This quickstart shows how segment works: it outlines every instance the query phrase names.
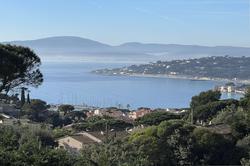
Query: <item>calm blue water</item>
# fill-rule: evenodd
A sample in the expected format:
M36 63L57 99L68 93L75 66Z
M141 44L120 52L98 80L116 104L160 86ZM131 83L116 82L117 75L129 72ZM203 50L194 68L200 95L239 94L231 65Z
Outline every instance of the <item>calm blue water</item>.
M42 99L51 104L59 104L63 103L74 104L82 104L84 103L93 106L107 107L108 106L116 106L120 104L125 107L129 103L133 109L142 106L154 108L162 107L163 108L169 107L173 108L188 107L191 97L203 91L214 88L214 86L222 83L211 81L196 81L176 79L156 78L127 77L123 76L103 76L91 74L90 71L97 69L109 67L109 68L125 66L125 64L86 63L82 62L76 63L51 63L47 62L42 65L42 70L45 80L42 86L37 89L32 89L31 96L33 98L37 98ZM224 94L223 98L232 97L236 96L228 96Z

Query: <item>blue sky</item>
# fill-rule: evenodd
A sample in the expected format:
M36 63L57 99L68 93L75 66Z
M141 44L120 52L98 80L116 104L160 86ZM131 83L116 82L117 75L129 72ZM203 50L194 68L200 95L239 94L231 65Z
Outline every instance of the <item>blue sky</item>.
M212 46L217 45L250 46L250 0L0 0L0 18L1 22L0 29L0 41L19 40L34 39L52 36L78 36L95 40L113 45L117 45L126 42L133 41L151 43L165 43L188 44L207 45Z

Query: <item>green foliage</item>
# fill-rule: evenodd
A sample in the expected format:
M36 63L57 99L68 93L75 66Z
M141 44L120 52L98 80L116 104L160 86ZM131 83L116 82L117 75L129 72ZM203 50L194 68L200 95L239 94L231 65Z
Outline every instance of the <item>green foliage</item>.
M22 135L13 128L9 126L0 126L0 147L3 147L8 150L13 150L17 148L19 143L18 142L21 136Z
M132 143L146 155L151 163L156 166L175 165L223 165L227 164L236 165L240 164L240 160L245 156L245 152L243 151L235 145L235 141L233 139L227 138L222 135L214 133L204 128L196 128L188 124L183 121L177 120L168 120L170 121L165 121L156 126L149 127L144 130L137 132L133 133L129 138L129 142Z
M246 166L250 166L250 159L242 158L241 161L241 165Z
M176 73L176 76L181 76L181 77L185 76L193 78L197 77L202 78L202 77L213 78L233 79L236 78L240 80L245 80L250 79L249 71L250 69L249 62L250 64L250 57L240 57L218 56L214 56L210 57L204 57L196 59L189 59L166 61L159 61L152 63L148 64L134 65L129 66L125 68L103 69L98 70L94 71L95 73L104 74L122 73L127 74L140 74L167 75L171 75L172 72Z
M25 165L36 165L40 166L51 165L65 165L69 166L74 164L76 160L73 156L69 155L66 151L54 149L55 142L49 131L45 129L28 127L22 128L24 127L12 126L0 126L0 161L1 165L12 165L16 166Z
M211 102L219 101L220 97L221 97L221 93L219 91L215 91L209 90L210 91L202 92L198 95L193 97L192 98L190 105L190 108L193 109L194 109L199 106L207 104Z
M237 100L219 100L219 95L217 92L210 91L199 94L201 95L193 98L191 105L193 106L194 117L198 119L208 120L212 119L213 123L223 123L231 126L232 134L222 135L213 130L212 126L207 127L193 126L183 120L178 119L181 115L172 114L164 112L155 112L137 120L137 124L154 125L134 132L126 138L120 140L116 138L111 138L100 144L86 146L78 156L72 155L61 149L54 149L57 145L54 139L63 136L71 134L71 131L61 128L55 128L52 132L44 127L25 126L21 125L17 126L0 126L0 161L1 165L63 165L69 166L72 165L78 166L82 165L97 166L155 166L178 165L238 165L240 164L249 165L250 157L250 139L249 135L250 129L250 113L247 107L240 108ZM72 127L77 130L88 130L97 131L109 129L123 130L134 125L108 116L101 117L97 116L86 119L84 112L74 112L67 108L63 117L57 112L46 113L47 103L40 100L32 100L30 104L23 107L25 111L28 115L32 115L32 119L39 121L45 121L51 124L55 127L71 123L72 121L79 122Z
M107 129L105 128L112 129L113 129L117 131L124 130L127 128L129 128L133 127L133 125L124 121L116 119L109 117L104 117L95 116L88 118L86 121L76 124L73 125L73 128L77 130L83 130L100 131L104 131Z
M178 119L182 118L182 115L178 114L171 113L165 112L160 112L156 111L158 112L153 112L149 114L147 114L142 117L137 119L136 122L137 125L142 125L140 124L147 125L157 125L161 123L163 121L173 119Z
M229 100L225 100L210 102L206 104L201 105L194 108L193 109L193 113L194 119L198 119L206 121L210 120L221 111L226 108L233 105L234 106L238 105L238 101L236 100L231 99Z
M59 116L61 115L57 112L49 112L49 115L48 113L47 118L45 122L51 124L54 128L57 127L62 127L66 125L68 125L72 123L72 121L71 117L67 116Z
M249 113L242 111L238 111L236 112L235 112L231 118L230 120L229 118L228 124L231 125L232 130L232 134L237 138L243 138L243 137L248 135L250 132L250 118Z
M36 111L43 111L47 109L48 107L46 102L39 99L34 99L30 101L32 102L31 103L27 105L28 109Z
M145 155L132 144L128 144L127 145L126 140L121 141L119 140L115 140L109 142L105 144L95 145L88 147L84 148L82 152L81 153L80 162L79 160L78 164L81 163L82 165L95 166L149 166L150 164Z
M52 133L54 138L57 138L64 137L64 136L73 134L74 133L70 130L63 128L57 128L53 129L53 132Z
M245 149L245 151L249 153L250 156L250 136L245 136L247 137L242 138L244 139L238 140L237 145L239 147Z
M69 154L63 150L57 149L53 149L53 138L48 130L44 129L25 127L27 128L17 127L7 127L5 126L0 129L0 163L3 165L72 165L107 166L155 166L178 165L238 165L249 161L249 138L246 137L239 141L236 147L234 140L219 134L214 133L207 129L190 125L181 120L171 120L162 122L157 126L152 126L133 133L127 138L121 140L117 139L111 139L107 142L101 144L86 146L78 157ZM59 133L68 134L64 129L55 129L53 133Z
M45 129L38 129L40 130L35 130L34 133L34 135L38 138L42 145L43 146L47 146L56 147L57 145L57 144L54 139L54 135L53 137L52 133Z
M41 163L43 164L40 164L45 166L47 165L54 166L68 166L77 165L77 157L70 154L64 150L58 149L51 149L53 150L48 150L43 153L44 157Z
M238 140L237 145L238 147L244 150L245 156L241 159L241 163L242 165L246 165L246 166L250 165L250 136L245 136L247 137L242 138L244 139Z
M228 122L232 117L234 113L228 109L226 108L224 109L217 114L211 121L212 121L212 124L217 124L224 123L228 124Z
M86 114L82 111L70 111L74 109L74 107L70 105L61 105L59 108L60 110L64 112L64 113L62 116L59 112L53 111L49 111L47 110L49 107L46 102L38 99L35 99L30 102L31 103L27 103L22 107L23 113L22 111L23 115L27 115L30 120L37 122L45 122L50 124L54 127L61 127L72 123L73 122L79 122L86 118Z
M80 111L72 111L68 113L67 116L68 117L74 121L75 122L79 122L87 117L88 116L84 113L86 112Z
M240 105L246 110L250 110L250 89L249 87L243 98L240 99Z
M142 131L134 133L129 137L129 142L135 144L135 146L143 152L153 164L158 166L173 165L190 165L192 161L190 160L191 142L190 143L191 137L190 133L193 131L193 127L187 124L183 121L177 120L172 120L168 121L164 121L158 126L149 127Z
M193 134L194 138L193 159L194 163L197 165L236 165L240 164L240 160L242 157L242 155L239 150L235 145L235 143L233 140L225 138L223 135L216 134L211 132L206 129L200 129L198 128L194 130Z
M241 106L236 107L235 106L235 105L228 106L219 113L218 113L216 117L213 118L212 122L215 123L224 123L230 125L232 130L232 134L236 139L240 139L250 134L250 113L248 109L249 108L242 108L241 102L240 104ZM245 98L241 99L244 100Z
M29 119L30 119L37 122L44 122L48 117L48 113L47 109L48 107L46 102L38 99L34 99L33 101L32 99L30 103L31 104L27 103L22 107L23 112L28 115Z
M64 115L65 115L70 112L74 110L75 109L74 106L66 104L64 105L60 105L58 108L59 111L64 113Z
M30 141L24 144L16 151L4 151L0 149L0 159L1 165L11 165L16 166L25 165L46 166L46 165L59 166L70 166L75 164L76 163L76 159L65 151L63 150L57 150L45 148L40 146L38 141L31 139L30 140Z
M18 96L18 94L12 94L11 96L6 94L0 93L0 100L5 100L6 103L10 103L10 101L13 101L14 104L18 104L19 106L20 102Z
M212 121L215 124L222 123L227 124L231 126L232 134L236 139L240 139L249 134L250 132L250 119L249 112L247 111L243 111L242 109L238 108L236 111L231 109L228 107L219 113Z
M41 63L40 59L33 51L26 47L7 45L0 44L0 93L4 92L7 93L12 89L19 87L32 86L36 87L40 85L43 81L43 76L39 69Z
M0 131L1 132L0 139L0 161L1 165L12 165L16 166L23 165L29 165L44 166L48 165L57 166L69 166L73 165L77 166L84 165L102 166L106 165L121 166L140 166L149 165L146 156L143 156L142 152L138 151L135 146L126 143L126 140L122 141L118 140L112 140L103 144L94 145L85 147L82 152L79 156L71 155L65 151L60 149L55 149L49 144L47 144L49 140L47 131L39 129L1 126Z
M202 120L206 122L213 119L219 112L224 110L227 109L225 108L230 109L235 112L239 104L239 101L237 100L232 99L226 100L220 100L221 93L218 91L214 91L210 90L206 92L202 92L197 96L192 97L192 100L190 104L191 110L190 115L189 115L191 119L192 116L194 120Z

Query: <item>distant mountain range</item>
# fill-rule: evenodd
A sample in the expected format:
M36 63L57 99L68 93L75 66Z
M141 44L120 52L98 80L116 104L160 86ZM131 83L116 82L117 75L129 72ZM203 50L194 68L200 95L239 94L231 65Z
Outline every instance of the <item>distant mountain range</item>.
M117 46L113 46L96 41L88 39L78 37L68 36L60 36L58 37L52 37L34 40L21 41L17 41L3 42L4 43L27 46L31 48L37 52L41 57L45 56L50 57L58 55L66 57L80 56L83 57L91 56L100 57L130 59L130 60L137 59L148 61L155 60L170 60L175 59L194 58L208 56L223 56L225 55L242 57L240 56L250 56L250 48L244 47L219 46L213 47L193 45L164 44L157 44L153 43L147 44L135 42L125 43Z

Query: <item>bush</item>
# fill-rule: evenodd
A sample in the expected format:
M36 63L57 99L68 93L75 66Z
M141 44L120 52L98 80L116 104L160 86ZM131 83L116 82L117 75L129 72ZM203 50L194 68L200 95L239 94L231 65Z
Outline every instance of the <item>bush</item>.
M140 124L147 125L157 125L161 123L163 121L173 119L181 119L182 117L182 115L176 114L165 112L154 112L147 114L142 117L137 119L136 122L137 125L142 125Z
M73 125L73 128L77 130L83 130L100 131L104 131L107 129L105 128L112 129L113 129L117 131L124 130L127 128L129 128L133 127L133 125L124 121L116 119L109 117L101 117L96 116L92 117L83 122L76 124Z
M206 121L210 120L221 111L230 106L233 105L237 106L239 101L231 99L229 100L224 100L212 102L196 107L193 109L194 115L193 115L195 120L197 120L197 119Z

